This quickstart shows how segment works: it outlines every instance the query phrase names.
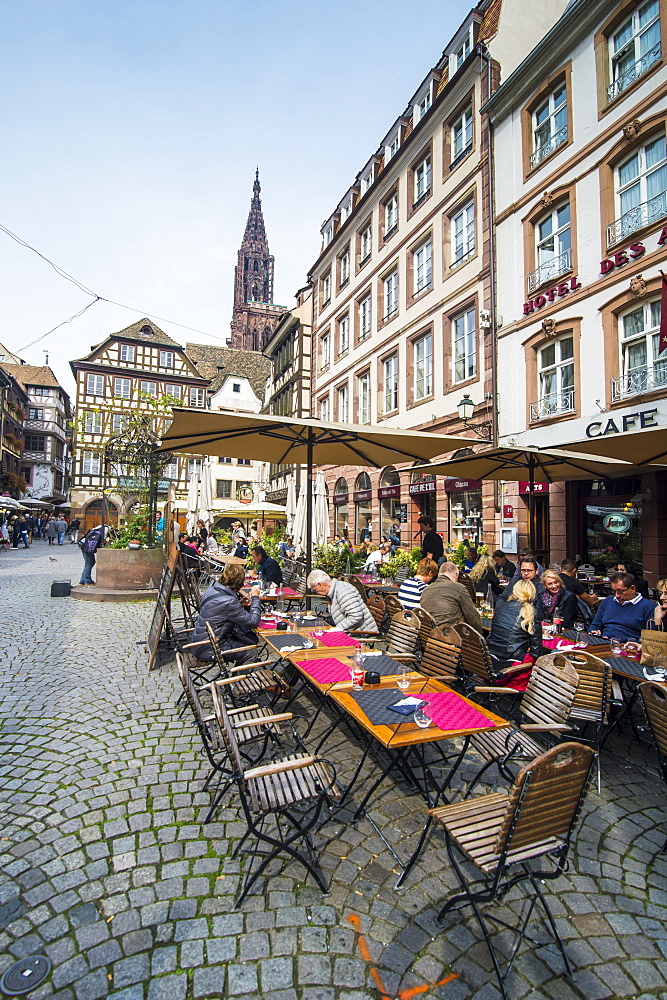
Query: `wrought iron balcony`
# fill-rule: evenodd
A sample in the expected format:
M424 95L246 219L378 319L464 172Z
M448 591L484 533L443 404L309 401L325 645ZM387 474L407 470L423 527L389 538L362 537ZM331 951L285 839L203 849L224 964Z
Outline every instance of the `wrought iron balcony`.
M667 387L667 362L659 362L655 366L637 369L622 376L611 379L612 401L618 400Z
M661 43L658 42L625 72L610 84L607 88L607 100L611 101L625 90L637 79L647 72L649 68L657 62L661 57Z
M539 165L545 157L549 155L564 142L568 139L568 126L566 122L550 139L543 143L531 154L530 161L531 170Z
M664 191L645 202L638 205L629 210L607 227L607 246L611 247L632 233L667 215L667 191Z
M556 281L561 276L572 270L572 253L570 248L559 255L543 263L534 271L528 274L528 292L531 293L544 284Z
M551 393L530 404L530 420L535 421L548 418L555 415L562 414L574 411L574 389L569 389L562 392Z

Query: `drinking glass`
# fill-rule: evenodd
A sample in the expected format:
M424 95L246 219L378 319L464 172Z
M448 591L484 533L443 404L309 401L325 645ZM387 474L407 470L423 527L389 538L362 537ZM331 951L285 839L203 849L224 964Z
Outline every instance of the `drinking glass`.
M429 704L425 704L417 707L414 712L414 722L421 728L426 728L430 725L432 720L429 711Z
M654 659L653 667L656 672L661 672L656 674L656 679L664 681L667 676L667 656L660 654L656 654L653 659Z
M397 686L403 690L408 688L410 684L410 680L408 676L409 672L409 668L407 664L401 663L398 668L397 673Z
M621 641L615 637L610 640L610 646L611 652L615 655L620 655L623 649L623 645Z
M582 622L576 621L574 624L574 628L576 635L575 648L584 648L588 645L586 641L583 637L584 633L584 626Z

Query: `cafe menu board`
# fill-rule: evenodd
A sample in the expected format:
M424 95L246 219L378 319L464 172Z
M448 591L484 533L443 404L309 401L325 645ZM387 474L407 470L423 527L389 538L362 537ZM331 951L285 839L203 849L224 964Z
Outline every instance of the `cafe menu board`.
M153 670L164 628L165 620L168 616L171 598L176 577L177 558L178 554L175 550L164 564L156 601L154 612L149 628L146 643L146 649L149 655L149 670Z

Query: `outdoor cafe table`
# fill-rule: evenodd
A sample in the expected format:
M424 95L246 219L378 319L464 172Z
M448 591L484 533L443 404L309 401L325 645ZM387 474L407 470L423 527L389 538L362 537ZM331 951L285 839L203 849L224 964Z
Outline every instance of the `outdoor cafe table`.
M339 715L351 721L364 740L362 759L341 798L341 804L348 795L372 746L377 743L388 756L388 761L355 811L355 820L365 811L370 799L392 769L397 768L420 791L430 809L435 808L440 800L448 801L445 793L468 748L471 735L510 725L508 721L456 692L438 680L412 675L408 689L397 691L395 677L384 677L379 684L365 687L364 691L352 692L350 683L331 686L327 695L339 711ZM359 696L384 693L392 688L396 690L396 701L403 697L423 697L430 700L434 721L426 728L420 728L414 721L397 715L397 723L374 723L366 712L376 715L372 708L372 698L364 699L366 711L362 707ZM443 779L438 780L426 758L426 746L463 736L463 745ZM414 852L406 863L402 861L367 813L368 818L403 870L396 887L401 885L419 856L430 828L431 816L427 819ZM442 762L450 764L449 758L437 747ZM417 762L417 770L412 765L413 757ZM329 731L338 726L336 721ZM416 774L421 771L421 780Z

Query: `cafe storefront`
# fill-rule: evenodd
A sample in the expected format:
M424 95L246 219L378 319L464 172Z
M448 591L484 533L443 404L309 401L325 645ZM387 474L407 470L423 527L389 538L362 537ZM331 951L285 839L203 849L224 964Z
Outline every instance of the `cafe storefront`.
M457 478L446 478L445 483L445 490L448 496L450 533L450 544L457 545L464 540L468 540L472 543L478 543L482 536L482 481Z
M349 529L349 487L346 478L339 478L336 482L334 488L333 504L334 508L334 533L335 537L347 536Z
M435 473L422 473L412 472L409 491L413 509L413 521L416 522L422 516L430 517L437 531L436 498L437 487Z
M393 524L401 522L401 506L400 501L401 493L400 476L394 467L387 467L382 473L377 494L380 505L380 537L373 541L379 543L382 535L389 537Z
M358 545L366 539L373 541L372 520L372 485L370 477L367 473L363 472L356 477L353 499L355 518L355 541Z

